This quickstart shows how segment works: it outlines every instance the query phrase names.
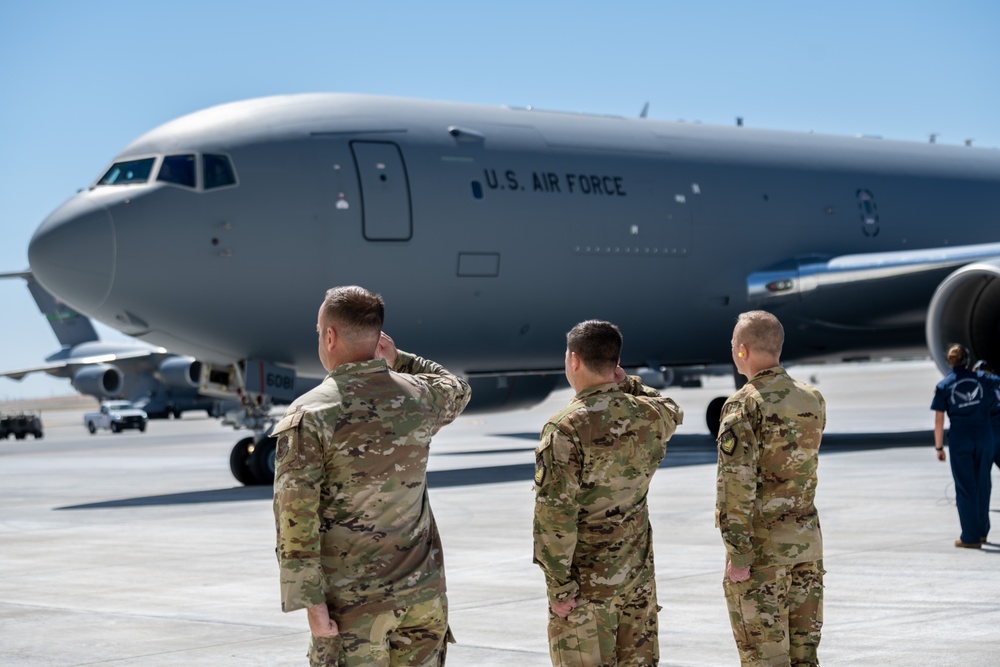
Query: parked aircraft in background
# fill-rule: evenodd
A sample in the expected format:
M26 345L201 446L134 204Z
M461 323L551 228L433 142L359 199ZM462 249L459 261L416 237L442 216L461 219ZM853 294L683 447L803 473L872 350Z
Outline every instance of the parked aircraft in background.
M76 309L133 336L203 360L200 390L244 400L244 424L256 430L233 450L234 474L251 466L265 482L273 462L273 444L262 437L271 400L294 398L297 380L324 375L316 354L315 312L326 288L357 283L385 295L388 330L402 348L428 356L472 379L474 407L501 409L541 400L561 377L565 330L584 318L605 318L620 324L625 336L622 365L669 369L731 363L730 337L736 314L753 307L775 311L786 327L785 361L930 354L942 366L945 343L960 342L1000 367L1000 152L976 148L840 137L345 94L317 94L263 98L213 107L164 124L129 144L90 188L73 197L41 223L29 246L30 265L40 283ZM709 424L717 427L721 398L710 407Z
M221 416L226 409L233 409L237 404L198 394L197 388L201 365L194 358L169 353L165 349L137 341L102 342L89 319L57 300L36 282L30 272L0 274L0 278L18 277L26 280L28 288L40 310L47 319L62 347L59 351L46 358L46 364L23 369L0 372L0 376L19 380L29 373L45 372L56 377L67 378L75 389L100 401L112 398L125 398L146 412L150 418L180 417L183 412L194 410L206 410L210 416Z

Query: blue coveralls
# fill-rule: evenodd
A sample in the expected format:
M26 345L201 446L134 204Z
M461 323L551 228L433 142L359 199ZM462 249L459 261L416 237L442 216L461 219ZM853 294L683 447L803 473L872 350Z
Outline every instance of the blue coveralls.
M994 446L990 415L990 409L996 401L997 382L995 376L956 367L936 386L931 410L948 412L950 426L948 436L950 460L956 491L956 501L961 527L961 542L975 544L988 535L990 525L989 516L991 469L994 456Z
M994 461L998 468L1000 468L1000 395L997 396L998 400L993 405L990 411L991 426L993 431L994 441Z

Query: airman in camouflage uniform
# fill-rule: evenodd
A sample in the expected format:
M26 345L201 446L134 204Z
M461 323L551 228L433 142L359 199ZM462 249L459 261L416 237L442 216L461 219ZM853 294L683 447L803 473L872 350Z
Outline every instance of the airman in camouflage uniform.
M638 377L627 377L618 364L622 338L612 323L591 320L578 325L567 334L566 375L577 394L568 406L545 425L536 454L534 537L534 560L544 571L550 608L549 623L550 653L554 666L657 665L659 658L657 611L652 536L646 501L648 486L665 453L666 443L682 420L682 412L674 401L643 385Z
M441 542L428 501L425 474L431 437L463 410L470 398L469 385L434 362L397 350L392 340L381 331L384 310L381 297L356 286L330 289L318 315L319 355L329 374L321 385L297 399L271 433L277 441L274 503L282 608L286 612L306 608L313 637L309 653L310 665L349 667L375 665L442 665L449 636Z
M822 537L814 501L817 483L818 452L825 423L825 402L819 391L790 377L778 363L784 334L779 321L768 312L753 311L740 315L733 336L733 358L738 370L750 380L723 407L718 440L719 454L717 484L716 522L726 547L727 561L724 588L735 640L743 666L795 666L818 665L817 651L822 627L823 586Z

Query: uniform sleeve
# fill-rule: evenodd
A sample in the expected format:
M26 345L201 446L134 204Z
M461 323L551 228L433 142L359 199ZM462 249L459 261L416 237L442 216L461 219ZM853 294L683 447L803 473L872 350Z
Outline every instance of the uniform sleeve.
M992 373L985 372L981 372L981 376L985 384L987 389L989 409L990 413L994 414L1000 402L1000 377Z
M741 401L731 401L724 406L718 438L719 456L717 476L716 523L720 530L729 561L736 568L745 568L751 566L753 559L753 528L755 508L757 497L757 475L759 451L756 426L761 422L759 412L753 404L748 405Z
M827 408L825 399L820 392L816 392L819 402L821 410L820 431L825 431L826 426L827 414Z
M930 409L936 411L947 412L947 403L943 392L941 386L936 386L933 400Z
M663 396L658 390L643 384L638 376L628 376L619 384L619 388L625 393L651 400L646 401L657 409L667 426L665 437L669 439L677 428L683 421L683 411L674 400Z
M536 456L534 531L534 561L543 571L550 603L574 599L579 596L579 583L572 578L572 565L577 543L577 521L579 510L578 495L580 488L581 463L574 439L552 424L545 426Z
M677 428L683 421L683 411L677 403L672 399L665 397L661 397L653 402L665 423L666 428L665 433L665 438L668 439L673 435Z
M644 385L639 376L626 376L624 380L618 385L622 392L637 396L657 397L662 396L657 389Z
M307 412L288 413L271 433L279 440L276 445L274 507L277 536L276 552L280 571L280 587L282 610L288 612L323 603L326 599L320 555L319 513L321 490L324 478L322 448L317 430Z
M471 397L471 388L465 380L451 373L439 364L410 353L399 351L392 371L415 376L424 382L430 391L434 405L438 412L442 426L452 422L465 409Z

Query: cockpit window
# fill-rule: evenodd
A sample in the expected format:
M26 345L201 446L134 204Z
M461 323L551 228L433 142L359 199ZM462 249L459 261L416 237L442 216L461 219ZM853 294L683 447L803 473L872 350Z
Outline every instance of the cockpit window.
M150 157L142 159L119 162L112 165L96 185L118 185L144 183L148 181L155 159Z
M236 179L232 165L228 157L224 155L203 154L204 186L206 190L236 184Z
M180 155L166 156L163 160L157 177L157 181L177 184L193 188L196 186L195 163L195 155Z

